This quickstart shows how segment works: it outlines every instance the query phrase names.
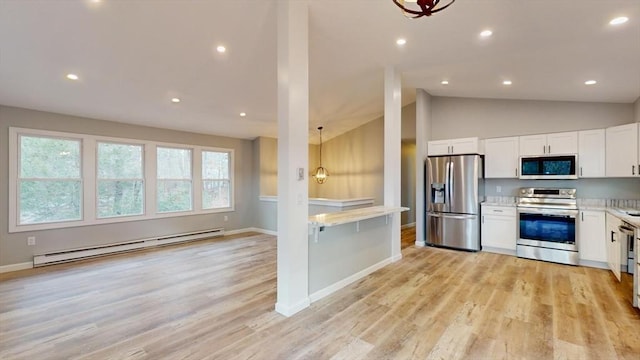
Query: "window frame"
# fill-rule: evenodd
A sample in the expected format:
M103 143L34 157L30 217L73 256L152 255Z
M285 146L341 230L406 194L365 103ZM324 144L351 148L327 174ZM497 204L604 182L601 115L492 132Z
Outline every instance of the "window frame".
M207 214L231 212L235 211L235 149L196 145L171 143L139 139L123 138L13 127L9 127L9 217L8 221L9 233L67 228L105 224ZM72 139L81 141L81 187L82 191L81 212L81 220L19 225L18 181L20 157L18 135ZM97 198L98 194L97 159L98 142L117 143L143 146L144 214L101 218L97 218ZM192 207L191 211L167 212L158 213L156 206L157 190L156 186L157 168L157 147L191 149L192 161ZM202 151L228 152L230 156L229 162L230 188L230 207L224 208L202 209Z
M145 145L144 143L129 141L131 142L113 141L108 141L96 138L95 145L95 207L95 220L100 221L107 219L117 219L130 217L133 218L137 218L144 217L147 213L146 204L147 192L146 175L145 177L146 158ZM134 181L142 180L142 214L125 215L101 217L99 215L98 203L99 187L101 181L113 181L116 180ZM99 177L99 144L111 144L120 145L139 146L141 149L141 163L142 167L141 170L142 177L139 179L103 179Z
M203 205L200 207L205 211L212 211L228 209L234 209L234 190L233 177L234 171L233 150L229 149L213 148L202 148L200 154L206 152L227 153L229 157L228 164L228 171L229 177L225 179L220 178L216 179L204 178L203 173L203 168L200 169L200 181L199 188L200 192L204 191L204 185L205 181L227 181L229 184L229 206L227 207L210 208L204 209ZM199 196L200 201L203 201L203 192ZM203 164L203 157L201 156L200 163L201 168Z
M154 212L159 215L170 214L187 213L196 210L194 195L194 155L196 151L194 148L190 147L169 146L158 144L156 147L156 154L155 158L156 170L155 180L156 180L155 188L156 190L155 195L156 205L154 209ZM187 210L163 211L159 211L157 202L158 198L158 185L157 187L159 181L189 181L191 185L190 198L190 204L191 208ZM158 148L178 150L188 150L190 153L190 176L188 179L170 178L166 178L160 179L157 172L158 166L158 159L157 154Z
M16 170L14 191L16 196L12 196L15 200L15 206L10 206L10 210L14 208L15 214L15 225L20 227L43 226L58 226L55 224L79 223L84 221L84 196L85 198L83 169L84 165L83 160L83 154L84 142L82 138L70 136L55 136L47 134L39 134L18 132L15 138ZM22 181L60 181L75 182L79 183L80 213L79 219L57 220L27 224L20 224L20 202L21 194L20 189ZM21 158L22 154L21 141L21 137L36 137L78 142L79 148L79 165L78 178L21 178L22 166Z

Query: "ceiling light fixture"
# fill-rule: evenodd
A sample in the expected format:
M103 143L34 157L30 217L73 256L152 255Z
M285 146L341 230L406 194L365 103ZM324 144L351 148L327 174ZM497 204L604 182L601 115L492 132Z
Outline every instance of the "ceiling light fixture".
M72 80L77 80L79 79L78 75L70 73L66 75L66 78Z
M503 85L512 85L512 81L510 80L504 80L503 83Z
M396 44L401 46L406 44L407 41L405 40L407 39L401 38L397 40L396 43Z
M588 80L583 84L588 85L594 85L598 82L595 80Z
M315 173L313 176L318 184L323 184L327 179L329 175L328 170L323 167L322 166L322 133L323 127L321 126L317 128L319 130L320 134L319 156L319 167L315 169Z
M246 117L247 114L244 112L242 112L238 115L241 117Z
M221 45L219 46L217 46L216 50L218 51L216 52L222 53L226 52L226 47L225 47Z
M441 11L445 9L455 2L455 0L452 0L447 4L443 6L437 7L441 0L391 0L400 8L401 8L404 15L409 18L419 18L425 16L430 16L435 13ZM417 5L407 6L406 7L405 3L414 3Z
M179 98L175 98L175 97L171 99L171 102L175 103L179 103L181 100Z
M449 81L448 80L445 80L441 81L441 84L444 85L448 85L449 83Z
M620 25L625 23L629 20L628 17L627 17L621 16L623 17L617 17L613 19L608 23L611 25Z
M485 30L480 33L480 36L486 38L492 36L492 34L493 34L491 30Z

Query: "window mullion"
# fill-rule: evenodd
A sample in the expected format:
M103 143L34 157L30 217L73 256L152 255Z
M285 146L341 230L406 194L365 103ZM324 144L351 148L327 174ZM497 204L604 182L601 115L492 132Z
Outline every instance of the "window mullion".
M96 160L97 156L96 141L92 137L91 139L84 139L82 143L81 158L81 169L82 179L97 179ZM96 183L95 181L83 181L83 191L82 198L83 210L82 212L84 221L94 221L96 218L96 198L97 194Z

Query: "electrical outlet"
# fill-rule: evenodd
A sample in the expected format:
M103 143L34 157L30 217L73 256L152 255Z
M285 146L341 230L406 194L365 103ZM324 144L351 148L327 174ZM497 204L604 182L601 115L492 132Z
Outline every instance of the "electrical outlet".
M502 191L502 190L501 186L496 186L496 191L497 193L501 193Z
M225 214L224 219L225 222L228 221L228 215L227 217Z
M34 236L31 236L27 237L27 245L30 246L35 246L36 244L36 237Z

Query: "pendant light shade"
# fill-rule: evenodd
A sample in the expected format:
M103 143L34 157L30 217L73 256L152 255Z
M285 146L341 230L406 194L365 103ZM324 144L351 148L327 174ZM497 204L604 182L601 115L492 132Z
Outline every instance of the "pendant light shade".
M317 128L319 130L320 134L320 138L319 159L319 167L315 169L315 173L313 176L315 179L317 183L322 184L326 181L329 175L328 171L322 165L322 131L323 127L321 126Z

